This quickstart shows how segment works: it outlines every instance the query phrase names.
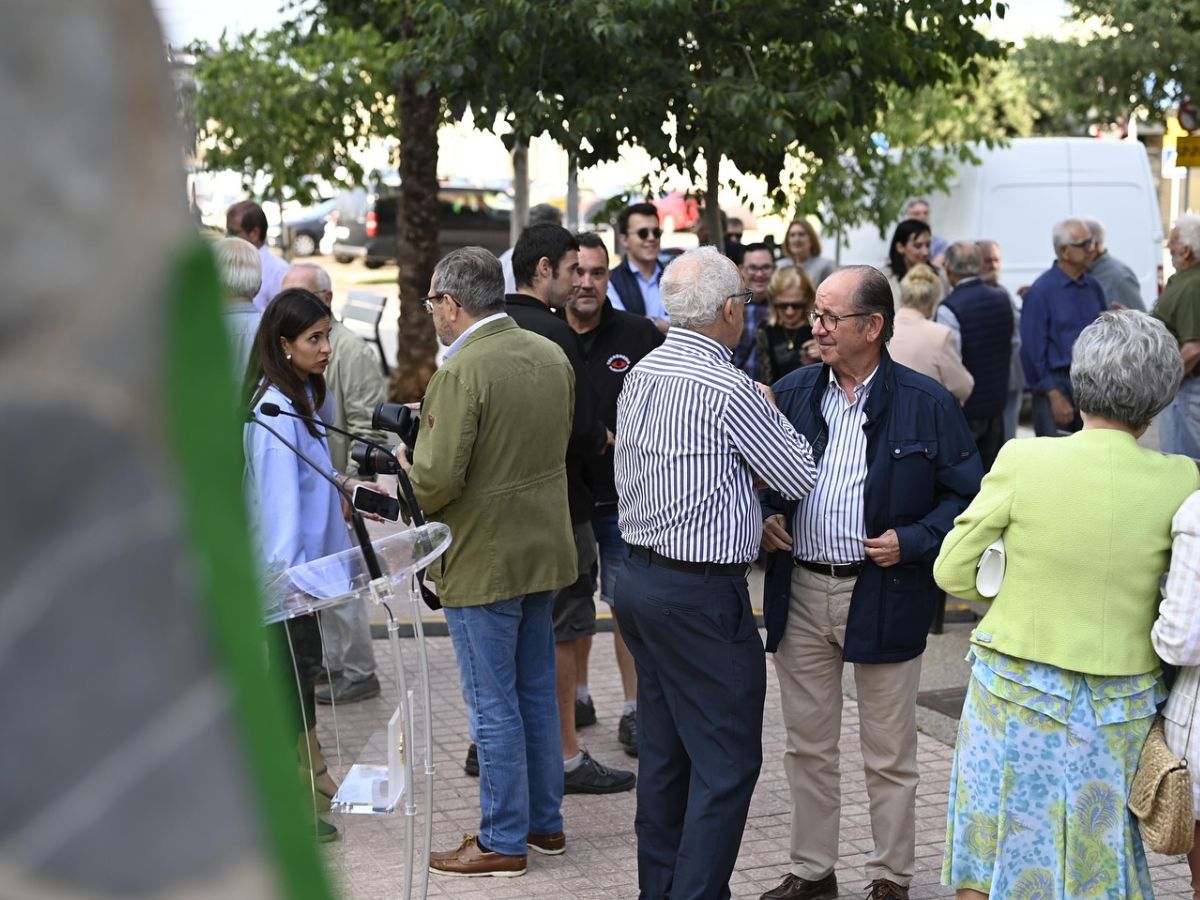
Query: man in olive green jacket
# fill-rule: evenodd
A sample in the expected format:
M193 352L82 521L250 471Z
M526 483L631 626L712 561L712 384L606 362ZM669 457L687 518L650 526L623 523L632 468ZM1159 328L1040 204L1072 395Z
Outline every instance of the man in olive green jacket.
M430 381L422 406L420 431L409 472L415 496L428 517L449 524L453 540L447 552L427 570L438 586L458 662L472 739L478 746L482 816L479 832L454 850L430 855L431 872L456 875L519 875L525 871L527 846L554 856L565 849L561 811L563 767L555 690L555 649L551 617L552 592L576 580L576 561L567 499L565 457L574 408L574 374L564 352L551 341L520 328L504 311L503 276L499 261L483 248L469 247L449 253L436 267L425 304L441 340L449 346L443 365Z

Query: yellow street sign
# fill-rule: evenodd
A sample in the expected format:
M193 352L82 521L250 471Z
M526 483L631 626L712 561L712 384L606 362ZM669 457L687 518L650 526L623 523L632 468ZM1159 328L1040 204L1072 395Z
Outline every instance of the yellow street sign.
M1200 136L1181 136L1176 139L1177 155L1176 165L1182 168L1200 168Z

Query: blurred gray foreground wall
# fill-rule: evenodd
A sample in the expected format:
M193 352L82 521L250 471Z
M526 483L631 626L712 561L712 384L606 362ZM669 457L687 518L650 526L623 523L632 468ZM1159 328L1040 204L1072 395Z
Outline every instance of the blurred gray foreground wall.
M0 5L0 418L0 560L0 898L127 896L243 898L278 896L233 735L226 693L209 652L161 425L160 397L164 294L169 268L189 238L181 165L161 36L147 0L8 0Z

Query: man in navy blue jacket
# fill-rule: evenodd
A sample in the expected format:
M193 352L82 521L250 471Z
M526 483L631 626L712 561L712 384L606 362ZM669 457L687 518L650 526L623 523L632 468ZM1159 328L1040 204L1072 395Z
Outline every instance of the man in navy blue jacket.
M765 499L763 549L771 551L764 602L768 651L773 651L788 738L785 762L793 806L790 872L779 886L763 895L763 900L819 900L836 897L839 823L839 746L843 663L854 663L860 719L860 738L876 846L866 862L870 899L906 898L915 863L916 727L915 707L922 653L939 595L931 568L944 536L977 491L982 474L978 452L957 401L937 382L894 362L884 348L893 330L894 306L887 278L869 266L854 266L833 274L818 287L812 326L824 364L796 370L773 385L779 409L812 446L818 466L817 485L804 500L789 505L770 493Z

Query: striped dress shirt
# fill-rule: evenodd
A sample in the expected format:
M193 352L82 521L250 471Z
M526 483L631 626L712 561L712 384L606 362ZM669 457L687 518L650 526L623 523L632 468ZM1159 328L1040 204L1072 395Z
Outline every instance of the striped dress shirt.
M821 402L821 410L828 427L828 442L820 462L815 487L797 506L793 527L795 557L805 561L844 564L862 561L865 554L864 490L867 473L867 439L864 431L866 403L877 369L861 384L855 386L855 401L848 401L831 368L829 384Z
M762 514L753 483L756 476L790 499L802 498L813 486L817 473L809 444L762 395L748 376L731 365L729 349L707 336L677 327L670 330L663 344L645 356L626 377L618 402L614 465L621 535L626 542L677 560L712 563L748 563L757 556L762 530Z

